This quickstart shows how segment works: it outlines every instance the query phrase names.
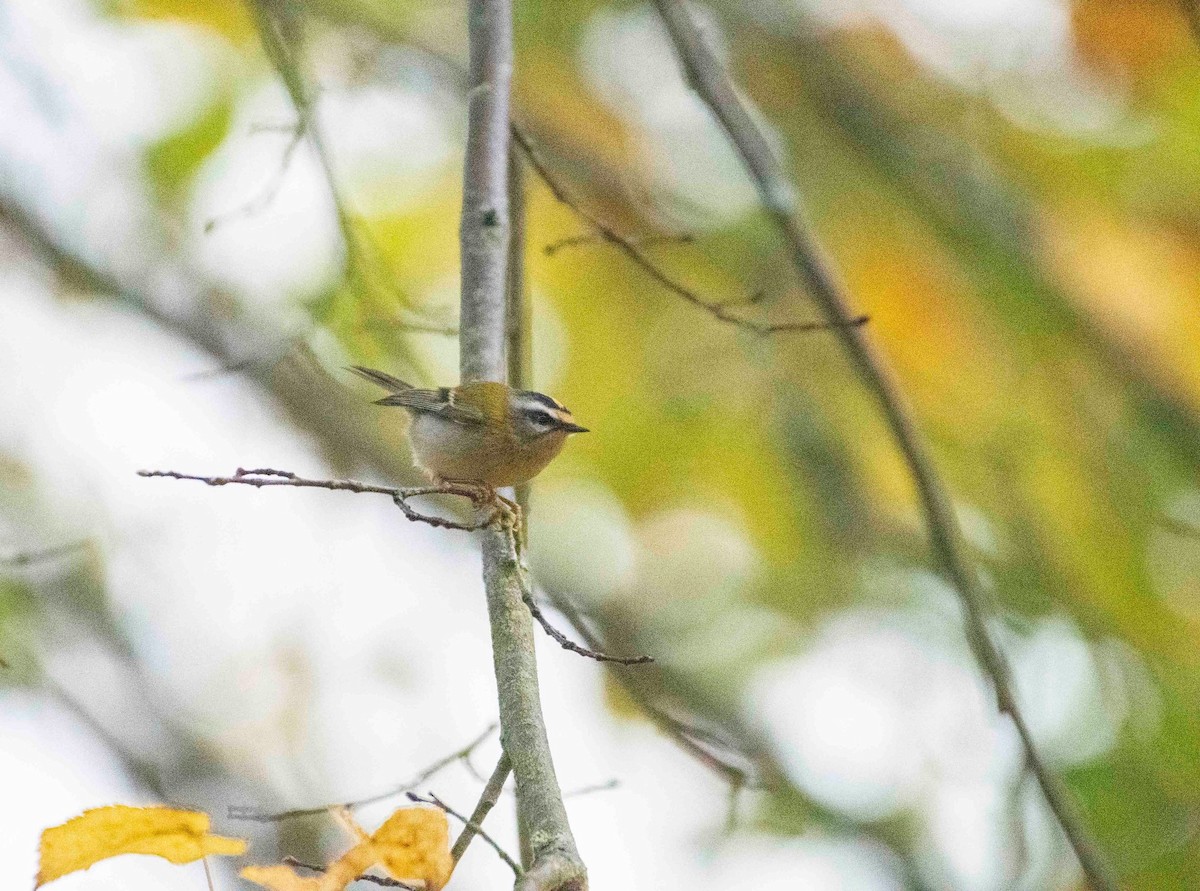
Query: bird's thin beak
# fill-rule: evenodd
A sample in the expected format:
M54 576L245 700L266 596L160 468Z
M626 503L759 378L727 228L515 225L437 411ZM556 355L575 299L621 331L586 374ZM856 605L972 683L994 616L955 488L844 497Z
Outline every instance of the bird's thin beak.
M562 429L569 433L583 433L590 432L589 429L572 422L564 422L560 424L560 429Z

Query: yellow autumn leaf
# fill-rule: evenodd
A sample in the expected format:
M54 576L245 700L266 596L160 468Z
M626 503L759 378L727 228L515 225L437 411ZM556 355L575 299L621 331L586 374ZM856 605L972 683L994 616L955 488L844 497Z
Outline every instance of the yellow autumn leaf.
M42 834L39 848L40 864L37 880L38 887L70 873L87 868L102 860L124 854L154 854L177 864L192 862L211 854L233 856L243 854L247 848L245 840L209 834L210 817L205 813L161 807L134 807L117 805L89 810L59 826L48 828Z
M436 807L401 808L393 813L371 837L379 861L396 880L424 880L426 889L435 891L446 884L454 867L450 854L448 822L445 813Z
M346 813L342 821L359 842L318 876L301 876L288 866L282 865L245 867L239 872L242 877L272 891L343 891L350 882L376 864L382 865L393 878L410 883L421 882L427 891L438 891L448 882L454 866L450 853L448 824L445 813L438 808L408 807L395 811L376 832L368 837Z
M378 858L370 839L360 843L327 867L326 871L316 876L301 876L287 865L249 866L239 871L242 877L272 891L342 891L353 881L377 862Z
M241 877L272 891L323 891L327 874L316 876L300 876L291 868L285 865L277 864L265 866L247 866L240 870Z

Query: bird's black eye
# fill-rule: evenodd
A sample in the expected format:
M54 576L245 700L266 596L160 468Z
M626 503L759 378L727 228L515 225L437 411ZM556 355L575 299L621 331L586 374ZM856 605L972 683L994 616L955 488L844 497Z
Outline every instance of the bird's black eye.
M557 422L555 418L547 412L539 409L534 409L526 412L526 416L534 425L547 427L554 426Z

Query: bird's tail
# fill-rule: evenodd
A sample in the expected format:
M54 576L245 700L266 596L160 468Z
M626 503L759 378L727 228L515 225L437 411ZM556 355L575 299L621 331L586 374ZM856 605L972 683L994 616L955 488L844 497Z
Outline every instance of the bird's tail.
M413 386L393 376L380 371L360 366L350 366L345 369L384 388L393 393L398 393L412 389Z

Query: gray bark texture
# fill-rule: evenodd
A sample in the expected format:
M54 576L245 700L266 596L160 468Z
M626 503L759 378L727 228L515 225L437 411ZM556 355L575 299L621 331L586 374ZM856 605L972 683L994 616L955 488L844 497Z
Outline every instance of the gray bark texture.
M509 196L509 105L513 62L511 0L469 0L470 79L468 97L468 126L461 225L461 266L460 370L462 380L506 380L506 314L510 233ZM491 629L503 748L511 763L516 785L518 825L527 868L515 885L521 891L585 891L587 874L576 848L553 763L541 709L532 620L523 595L527 580L516 553L514 536L507 530L491 527L481 531L483 572Z

